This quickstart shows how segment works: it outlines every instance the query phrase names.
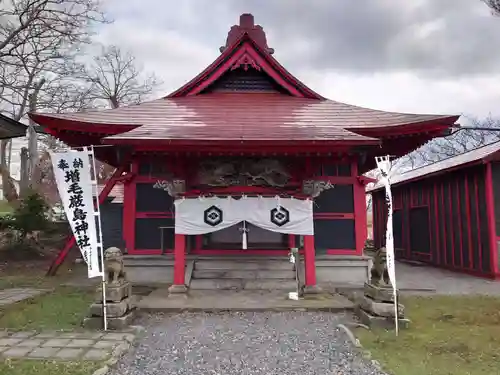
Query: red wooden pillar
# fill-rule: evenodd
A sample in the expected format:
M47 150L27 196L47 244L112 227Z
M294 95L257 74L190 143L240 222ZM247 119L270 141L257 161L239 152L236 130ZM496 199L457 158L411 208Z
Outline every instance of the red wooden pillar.
M316 284L316 279L315 258L315 254L314 235L304 235L304 251L305 273L305 287L314 287Z
M185 285L185 234L175 234L174 249L174 255L175 259L174 268L174 285Z
M356 255L362 255L365 244L367 237L367 223L366 196L365 187L363 183L359 180L358 173L357 162L351 163L352 177L358 177L354 179L353 188L354 207L355 229L355 237Z
M138 174L138 163L134 160L131 164L131 172L134 177L124 184L123 215L123 235L128 252L131 254L135 254L135 232L136 210L136 183L135 178Z
M494 207L495 204L494 199L493 185L492 172L492 165L490 161L486 165L486 175L485 184L486 206L488 215L488 227L489 237L490 257L492 276L495 278L499 276L500 274L496 234L496 228L495 221L496 215Z

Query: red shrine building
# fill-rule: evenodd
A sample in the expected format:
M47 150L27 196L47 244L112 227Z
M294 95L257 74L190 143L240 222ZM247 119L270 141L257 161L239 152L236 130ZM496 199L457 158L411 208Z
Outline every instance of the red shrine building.
M391 178L393 198L393 218L394 242L397 259L421 262L456 271L489 278L500 279L500 142L496 142L447 159L406 172ZM374 186L370 191L373 198L373 207L374 241L376 247L384 246L387 216L387 209L384 188L380 186Z
M401 156L449 130L459 116L394 113L363 108L324 98L296 78L278 62L261 26L255 24L252 14L242 14L238 25L232 26L218 58L186 84L167 96L137 105L108 110L61 114L31 113L31 118L48 132L72 147L99 145L95 150L97 158L118 168L100 194L100 202L113 213L109 218L103 217L104 245L126 248L128 263L150 267L137 274L145 281L157 274L178 286L192 286L200 278L218 277L216 272L202 274L203 268L220 270L221 266L254 270L253 279L279 277L279 272L265 273L264 270L283 270L290 248L298 248L303 262L303 282L307 288L324 281L344 281L363 282L367 279L369 259L362 255L367 235L365 185L369 180L362 175L375 167L374 157L387 154ZM69 242L54 264L61 262L73 243Z

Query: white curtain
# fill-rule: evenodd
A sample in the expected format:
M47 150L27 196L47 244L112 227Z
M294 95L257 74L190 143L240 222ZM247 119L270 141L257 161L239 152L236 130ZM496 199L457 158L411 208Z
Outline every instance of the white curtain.
M234 225L242 221L246 221L261 228L280 233L302 235L314 235L313 222L313 208L311 200L301 200L292 198L244 197L237 199L229 197L220 198L216 197L209 198L179 199L175 201L175 233L181 234L196 235L214 232Z

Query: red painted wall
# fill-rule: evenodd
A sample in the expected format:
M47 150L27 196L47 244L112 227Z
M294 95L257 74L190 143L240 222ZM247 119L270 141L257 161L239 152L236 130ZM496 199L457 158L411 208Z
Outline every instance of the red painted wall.
M339 196L331 201L321 201L323 209L319 210L315 209L314 217L316 230L316 254L350 255L361 255L367 235L366 218L366 203L363 184L357 178L357 162L346 160L342 161L329 158L298 158L292 163L298 167L293 172L291 183L295 188L299 188L303 179L311 178L328 180L335 186L329 194L339 194L344 191L350 191L350 204L345 204L343 196ZM173 251L173 246L165 246L163 251L159 248L140 248L136 247L137 237L136 228L137 220L146 218L163 219L174 219L173 211L163 210L159 211L143 210L138 207L136 198L138 186L145 183L153 184L162 178L145 175L140 164L152 160L158 161L162 156L143 159L138 158L133 162L132 171L136 176L125 185L123 228L128 251L132 254L159 254ZM178 157L173 160L164 157L161 163L166 166L171 165L175 175L186 179L188 191L195 178L193 172L199 159ZM188 251L195 253L203 253L207 255L219 253L212 250L201 250L202 239L200 235L191 241L187 241ZM323 226L325 229L338 227L338 232L334 238L321 238ZM278 255L286 255L289 251L270 250L266 251L258 250L255 254ZM236 254L240 253L251 254L248 250L235 249L233 251L221 249L220 253L227 254L232 253ZM352 229L352 240L346 241L344 228ZM300 246L295 236L290 236L289 245ZM327 231L323 236L331 236L333 232ZM346 207L338 207L339 200ZM234 188L230 191L237 192L238 188ZM248 188L244 188L244 192L249 193ZM330 242L335 246L329 247Z
M398 259L414 260L457 271L491 278L498 276L498 267L493 206L493 199L490 164L469 167L416 181L393 186L394 208L393 214L396 255ZM377 247L384 246L387 215L384 191L373 192L374 241Z

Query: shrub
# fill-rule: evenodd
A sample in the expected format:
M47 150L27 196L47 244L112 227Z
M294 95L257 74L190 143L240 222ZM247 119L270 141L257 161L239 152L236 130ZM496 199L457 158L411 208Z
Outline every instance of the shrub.
M48 214L49 207L43 198L38 193L30 193L20 201L12 214L3 216L0 220L0 229L4 230L9 229L17 232L19 241L24 241L28 235L34 232L46 230L49 226Z

